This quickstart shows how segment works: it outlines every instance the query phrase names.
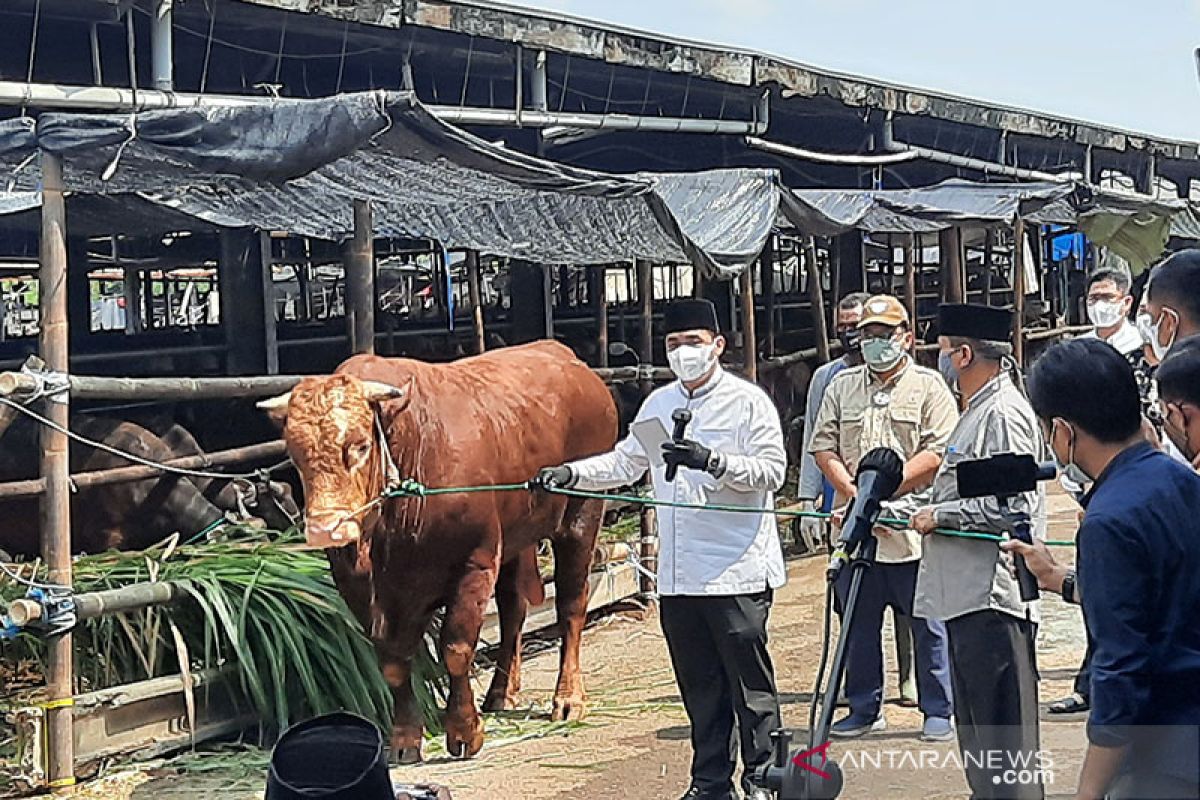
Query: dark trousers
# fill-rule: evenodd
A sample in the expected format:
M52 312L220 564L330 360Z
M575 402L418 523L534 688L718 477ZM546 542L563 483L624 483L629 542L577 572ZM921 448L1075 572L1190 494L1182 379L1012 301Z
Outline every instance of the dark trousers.
M1036 625L998 611L984 609L946 622L948 637L958 739L973 798L1010 798L1039 800L1045 796L1042 782L1036 779L1023 785L1011 783L1011 770L1035 771L1039 765L1038 682L1035 658Z
M853 716L874 718L879 715L883 696L884 675L882 645L882 627L886 608L890 606L898 613L910 617L916 670L919 707L926 716L949 718L952 712L951 689L944 628L940 621L911 618L919 561L898 564L875 563L865 570L848 635L845 693ZM854 567L849 566L843 569L835 586L840 608L845 608Z
M1090 703L1091 691L1091 677L1090 670L1091 660L1093 655L1094 645L1090 631L1087 634L1087 646L1083 661L1074 679L1074 692Z
M661 621L681 696L690 722L693 752L692 783L719 798L731 792L736 760L734 730L738 731L743 769L743 788L749 788L749 777L756 768L772 760L771 732L782 725L771 660L767 648L766 626L773 593L769 590L755 594L724 596L663 596L660 605Z

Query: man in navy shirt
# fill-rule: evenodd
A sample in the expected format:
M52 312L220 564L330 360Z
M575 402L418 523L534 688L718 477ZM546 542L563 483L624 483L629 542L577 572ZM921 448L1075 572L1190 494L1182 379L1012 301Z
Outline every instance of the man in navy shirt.
M1142 438L1138 390L1131 367L1116 351L1101 342L1078 340L1055 345L1038 360L1029 376L1029 396L1060 469L1093 487L1084 499L1085 514L1077 536L1077 572L1056 563L1043 544L1005 543L1005 549L1023 554L1044 589L1059 591L1068 602L1082 602L1086 625L1096 644L1092 664L1092 706L1087 732L1089 741L1076 798L1200 798L1200 475L1151 446Z

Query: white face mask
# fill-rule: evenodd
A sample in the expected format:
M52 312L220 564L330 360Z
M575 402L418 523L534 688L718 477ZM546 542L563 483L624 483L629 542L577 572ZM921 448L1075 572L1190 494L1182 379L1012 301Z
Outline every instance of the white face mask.
M1149 342L1156 358L1160 361L1165 357L1177 337L1178 331L1178 314L1172 309L1164 307L1157 322L1149 325ZM1175 316L1176 326L1169 340L1164 344L1160 343L1160 334L1163 323L1169 314Z
M1117 301L1106 301L1102 300L1087 304L1088 318L1096 328L1110 328L1118 324L1124 316L1123 302Z
M1061 473L1065 475L1072 482L1081 486L1091 483L1093 479L1080 467L1074 462L1075 440L1074 429L1067 425L1072 434L1071 442L1069 446L1067 458L1063 461L1054 450L1051 443L1050 447L1051 455ZM1050 442L1053 441L1054 428L1059 421L1055 419L1052 423Z
M698 380L708 373L716 363L717 359L716 350L717 344L713 342L708 344L682 345L668 352L668 362L671 370L681 381L690 382Z

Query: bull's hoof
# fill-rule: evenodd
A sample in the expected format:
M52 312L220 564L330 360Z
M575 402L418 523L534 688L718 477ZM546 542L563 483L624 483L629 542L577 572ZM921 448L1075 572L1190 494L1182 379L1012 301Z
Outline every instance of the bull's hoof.
M423 759L420 747L407 747L399 749L395 753L395 760L398 765L411 765L421 763Z
M420 763L423 759L422 752L422 733L419 728L415 729L409 725L393 730L391 741L391 750L393 761L399 765L408 765Z
M581 695L556 696L553 701L551 721L580 721L586 716L586 696Z
M516 707L516 698L500 693L488 695L483 702L481 708L486 713L492 713L509 710L514 710Z
M482 747L484 740L484 735L482 721L477 714L471 718L453 723L448 720L446 726L446 744L449 755L455 758L470 758L476 755Z

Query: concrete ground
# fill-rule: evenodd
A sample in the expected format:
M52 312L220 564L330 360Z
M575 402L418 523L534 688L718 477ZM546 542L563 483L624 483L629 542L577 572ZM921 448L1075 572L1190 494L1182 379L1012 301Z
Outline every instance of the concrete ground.
M426 763L393 771L397 781L442 783L450 787L456 800L584 798L602 800L677 798L687 786L690 754L687 721L680 704L657 619L652 615L611 616L588 629L584 643L584 663L592 713L578 726L553 725L546 720L558 662L553 648L525 661L522 700L527 709L488 719L489 740L477 758L462 762L436 756L436 747L428 747ZM875 800L883 798L956 798L968 795L965 780L953 762L954 744L931 745L919 743L920 713L896 705L894 654L890 640L884 643L889 663L887 731L844 745L836 743L830 753L838 759L852 750L865 766L849 769L842 797ZM824 558L803 558L789 563L790 583L778 593L769 629L786 725L799 729L807 728L809 698L819 658L824 591ZM237 771L227 761L192 758L184 775L169 763L156 770L122 771L91 785L77 796L100 798L219 798L230 800L261 798L264 781L259 762ZM1066 694L1085 645L1079 610L1051 597L1043 601L1044 620L1038 641L1043 705ZM1050 760L1047 797L1071 797L1085 745L1082 715L1064 718L1042 714L1042 744ZM1073 539L1076 506L1068 497L1051 497L1051 538ZM483 670L476 681L480 697L490 676Z

